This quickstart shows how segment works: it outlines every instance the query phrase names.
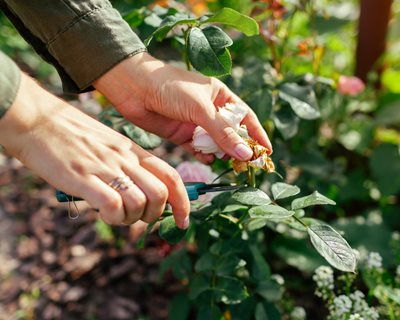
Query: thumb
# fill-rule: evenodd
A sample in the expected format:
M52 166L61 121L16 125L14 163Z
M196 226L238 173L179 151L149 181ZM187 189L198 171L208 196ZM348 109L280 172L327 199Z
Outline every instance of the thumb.
M248 146L244 140L240 137L232 127L228 125L215 109L214 106L214 111L210 114L204 116L204 117L199 125L204 128L223 151L230 156L238 160L247 161L252 157L253 153L252 149Z

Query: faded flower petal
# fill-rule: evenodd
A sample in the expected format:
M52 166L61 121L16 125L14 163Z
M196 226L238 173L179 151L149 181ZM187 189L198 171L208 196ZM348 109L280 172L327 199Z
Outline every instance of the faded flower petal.
M227 124L236 130L240 129L240 124L241 122L247 114L247 109L243 104L237 103L226 103L224 107L220 108L218 111L221 116Z
M193 140L192 145L195 150L207 154L221 153L224 154L223 152L215 142L212 138L202 127L198 126L195 130L193 136Z

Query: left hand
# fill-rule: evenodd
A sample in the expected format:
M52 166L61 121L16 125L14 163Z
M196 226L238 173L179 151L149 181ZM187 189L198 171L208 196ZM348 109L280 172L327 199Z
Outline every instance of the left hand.
M146 130L154 133L184 147L195 155L203 162L213 162L213 155L199 153L194 151L191 145L194 128L199 125L206 130L225 153L234 158L242 160L249 160L252 155L252 151L235 131L218 114L217 109L229 102L246 104L238 97L224 84L216 78L209 78L197 73L184 70L174 67L152 57L146 53L139 53L123 61L94 82L94 86L108 98L122 115L133 123ZM266 147L271 154L272 147L268 137L253 111L246 105L248 112L242 123L247 126L250 136Z

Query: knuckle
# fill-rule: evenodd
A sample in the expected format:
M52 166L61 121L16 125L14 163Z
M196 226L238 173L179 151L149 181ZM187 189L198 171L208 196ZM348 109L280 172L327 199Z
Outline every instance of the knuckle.
M143 212L147 202L147 200L144 194L141 194L137 193L132 197L131 204L131 210L135 211L136 212Z
M168 192L167 188L163 185L159 185L159 186L153 188L153 190L149 193L151 194L150 197L149 197L152 202L159 203L165 203L168 197Z
M122 201L121 197L117 194L113 195L109 194L103 194L98 198L99 207L107 211L115 211L121 208L122 202Z

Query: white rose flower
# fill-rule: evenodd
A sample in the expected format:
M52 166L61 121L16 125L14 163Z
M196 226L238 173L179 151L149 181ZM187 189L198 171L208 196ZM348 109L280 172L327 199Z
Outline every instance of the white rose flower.
M247 113L247 108L243 105L239 103L228 103L223 107L221 107L218 111L220 115L226 123L242 136L248 136L246 129L244 133L244 128L240 126L241 121L243 120ZM193 140L192 145L195 151L201 152L207 154L215 154L218 158L222 158L225 154L215 142L212 138L202 127L198 126L195 130L193 136Z

